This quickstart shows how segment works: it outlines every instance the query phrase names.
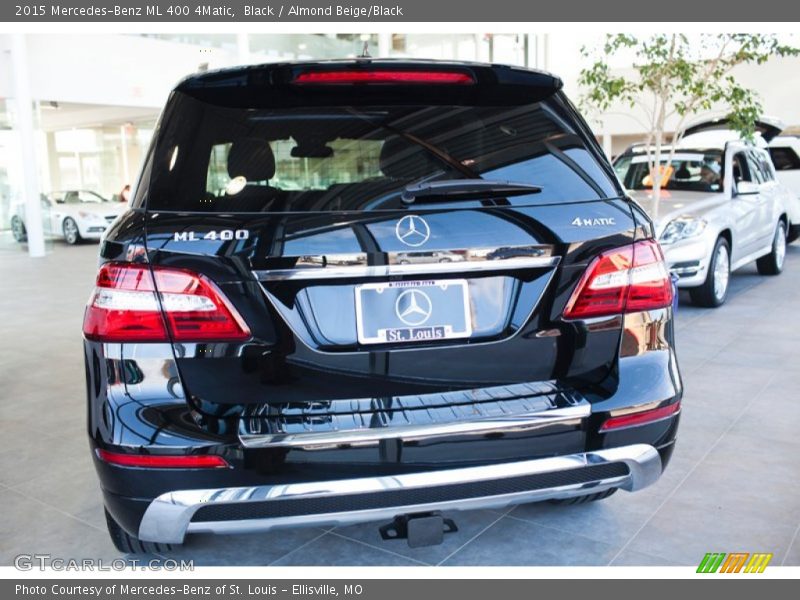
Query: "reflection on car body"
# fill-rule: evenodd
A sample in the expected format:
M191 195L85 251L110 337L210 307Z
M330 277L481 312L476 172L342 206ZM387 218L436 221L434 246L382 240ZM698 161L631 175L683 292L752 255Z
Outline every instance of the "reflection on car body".
M419 252L401 252L396 254L396 263L401 264L428 263L435 262L441 263L456 262L460 262L465 260L464 255L460 253L451 251L434 251L426 252L423 251Z

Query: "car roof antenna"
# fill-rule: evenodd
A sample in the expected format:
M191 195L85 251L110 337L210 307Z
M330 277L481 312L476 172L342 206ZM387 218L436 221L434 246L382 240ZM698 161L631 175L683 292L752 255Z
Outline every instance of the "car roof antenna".
M369 52L369 42L365 40L362 48L362 52L359 58L365 58L367 59L372 58Z

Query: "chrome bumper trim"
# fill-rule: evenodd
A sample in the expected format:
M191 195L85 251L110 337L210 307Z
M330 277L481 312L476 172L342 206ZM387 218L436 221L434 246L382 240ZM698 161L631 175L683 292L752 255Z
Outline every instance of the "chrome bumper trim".
M602 491L613 486L632 491L652 485L661 474L662 467L659 453L651 445L638 444L570 455L517 462L438 471L356 479L264 486L173 491L161 495L148 506L140 525L139 536L142 540L163 543L182 543L187 532L233 533L263 531L281 527L305 525L340 525L392 518L401 514L439 510L449 511L499 507L554 498L563 498ZM430 487L495 480L504 478L562 471L601 464L624 462L630 471L627 475L585 483L499 495L435 503L398 506L355 511L235 521L190 522L197 509L210 504L260 502L275 500L288 500Z
M478 272L501 271L536 268L553 268L560 262L560 256L534 256L532 257L518 257L494 260L438 262L411 264L393 264L376 266L360 265L336 266L309 266L291 269L260 270L254 272L256 278L260 281L318 280L349 278L383 278L395 276L449 274L447 273L468 274Z
M310 449L321 449L345 444L350 445L371 445L387 439L400 439L406 441L458 435L483 435L495 433L520 433L555 424L579 425L580 421L591 414L590 403L584 402L577 405L541 411L529 414L520 414L477 419L419 425L398 426L318 432L250 434L240 431L239 438L244 446L250 448L279 447L300 447Z

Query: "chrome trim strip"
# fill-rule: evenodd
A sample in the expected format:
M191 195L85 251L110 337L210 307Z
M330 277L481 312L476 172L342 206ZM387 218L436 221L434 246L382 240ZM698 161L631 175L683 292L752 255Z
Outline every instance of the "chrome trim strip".
M225 533L264 531L280 527L303 525L336 525L371 521L401 514L431 510L465 510L498 507L553 498L562 498L601 491L615 486L634 492L657 481L662 469L660 456L655 448L645 443L628 446L526 461L438 471L356 479L264 486L173 491L161 495L150 503L140 524L139 536L142 540L163 543L182 543L187 532ZM624 462L629 468L629 475L586 483L501 495L444 502L295 517L216 522L191 522L193 515L200 507L213 503L235 503L320 497L427 487L483 481L571 469L612 462Z
M448 273L466 274L487 271L502 271L518 269L543 268L551 268L557 266L560 260L560 256L534 256L532 257L518 257L496 260L482 260L455 262L438 262L411 264L394 264L375 266L356 265L336 266L312 266L289 269L263 270L254 271L255 277L260 281L315 280L321 280L345 278L372 278L408 275L432 275Z
M526 432L557 423L579 422L590 415L591 411L590 405L585 402L578 405L530 413L475 420L462 420L445 423L344 430L328 432L277 433L273 434L249 434L240 432L239 439L246 448L299 447L310 449L322 449L345 444L363 446L377 443L382 440L393 439L401 439L407 441L457 435L483 435L491 433L513 433Z
M467 419L470 413L478 418L496 415L515 415L550 410L557 407L577 404L585 400L574 389L562 388L557 380L545 380L488 387L413 395L393 396L388 402L383 399L378 401L373 397L334 399L296 406L288 403L249 405L242 414L243 419L308 417L313 419L344 415L390 411L394 414L401 412L440 408L457 409L466 408L467 412L456 413L456 417ZM492 414L478 410L484 405L488 406L508 402L518 402L520 409L515 406L492 406ZM552 403L557 399L561 401L557 406ZM339 429L351 429L355 427L339 427Z

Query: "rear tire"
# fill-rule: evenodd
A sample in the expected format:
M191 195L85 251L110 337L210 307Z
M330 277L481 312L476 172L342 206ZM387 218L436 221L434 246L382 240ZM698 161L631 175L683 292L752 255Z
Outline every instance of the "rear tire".
M15 215L11 220L11 224L12 234L16 242L22 243L27 241L27 232L23 222L19 217Z
M108 531L115 548L121 552L128 554L151 554L168 552L172 551L172 545L143 541L125 531L114 519L110 514L107 509L104 509Z
M552 499L547 502L552 504L564 506L571 506L585 504L590 502L597 501L607 498L614 494L618 488L611 488L602 492L569 498L557 499Z
M78 245L82 240L77 224L71 217L67 217L63 223L62 228L65 241L70 245Z
M706 280L702 285L689 290L693 304L703 307L714 308L721 306L726 301L730 274L730 246L726 238L720 237L716 241L709 264Z
M785 260L787 237L785 224L782 220L778 222L773 239L772 249L770 253L758 259L756 263L759 274L772 276L780 274L783 270Z

